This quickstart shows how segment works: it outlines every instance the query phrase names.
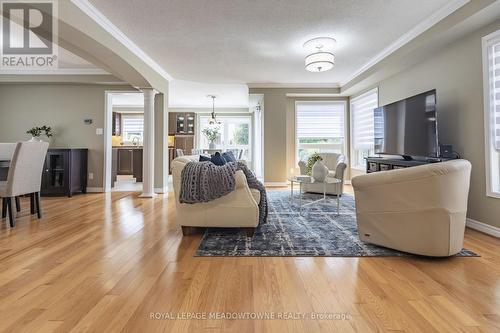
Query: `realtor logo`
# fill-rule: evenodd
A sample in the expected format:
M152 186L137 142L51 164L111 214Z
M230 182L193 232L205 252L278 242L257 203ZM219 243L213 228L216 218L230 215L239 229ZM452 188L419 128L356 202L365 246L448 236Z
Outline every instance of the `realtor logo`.
M2 18L1 49L1 69L35 70L42 69L52 69L57 67L57 52L58 48L53 37L57 36L57 21L56 17L57 5L54 1L33 1L3 1L1 4Z

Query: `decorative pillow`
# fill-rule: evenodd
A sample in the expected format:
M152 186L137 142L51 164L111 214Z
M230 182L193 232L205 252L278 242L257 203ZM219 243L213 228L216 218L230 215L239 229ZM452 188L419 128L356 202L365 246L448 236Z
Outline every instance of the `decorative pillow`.
M221 166L226 164L226 160L223 157L219 152L217 152L211 157L210 161L216 165Z
M199 158L199 162L202 162L211 161L211 157L203 155L200 155Z
M236 158L235 158L233 153L230 151L226 152L225 151L222 155L222 156L226 161L227 162L236 162Z

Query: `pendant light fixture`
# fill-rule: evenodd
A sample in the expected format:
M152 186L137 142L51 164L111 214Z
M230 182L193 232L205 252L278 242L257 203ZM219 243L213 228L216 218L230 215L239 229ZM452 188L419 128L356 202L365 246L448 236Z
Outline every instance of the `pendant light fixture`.
M214 95L207 95L208 98L212 98L212 108L211 117L208 122L210 126L214 126L219 125L222 123L218 120L217 120L215 112L215 100L216 96Z
M304 49L310 54L305 58L305 70L312 72L322 72L327 71L333 68L335 63L335 57L333 53L331 53L336 44L336 39L329 37L318 37L306 41L303 45Z

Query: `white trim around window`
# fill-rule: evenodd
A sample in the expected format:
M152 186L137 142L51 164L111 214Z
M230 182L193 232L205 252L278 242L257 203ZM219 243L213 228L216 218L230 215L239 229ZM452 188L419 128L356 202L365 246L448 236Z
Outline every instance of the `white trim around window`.
M484 106L485 146L486 184L486 195L490 197L500 198L500 30L498 30L482 38L483 74Z

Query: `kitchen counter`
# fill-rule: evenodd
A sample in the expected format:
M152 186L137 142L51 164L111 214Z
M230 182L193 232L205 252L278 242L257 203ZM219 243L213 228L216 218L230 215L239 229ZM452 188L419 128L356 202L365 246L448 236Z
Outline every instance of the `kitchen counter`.
M112 146L112 148L117 149L143 149L143 146L128 146L124 145L122 146Z

